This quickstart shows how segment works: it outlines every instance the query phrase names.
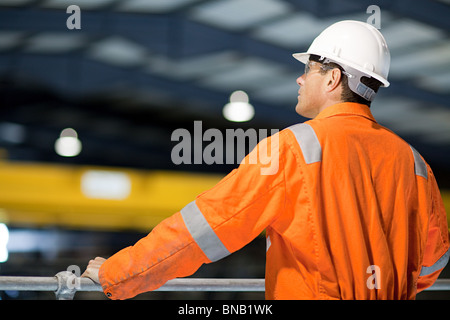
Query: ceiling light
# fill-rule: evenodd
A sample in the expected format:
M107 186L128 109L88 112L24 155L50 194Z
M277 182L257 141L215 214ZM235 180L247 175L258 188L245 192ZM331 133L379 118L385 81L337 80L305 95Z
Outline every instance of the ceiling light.
M9 238L9 231L7 227L4 223L0 223L0 263L6 262L8 258L8 251L7 246Z
M4 50L8 50L15 47L16 46L21 44L24 37L24 33L16 31L0 31L0 51Z
M177 9L183 6L193 2L200 1L198 0L150 0L152 1L144 0L129 0L123 2L119 4L118 11L135 12L152 12L161 13L166 12Z
M77 49L85 45L86 41L86 37L82 35L78 34L59 33L47 32L36 35L30 38L26 44L25 48L28 52L41 53L61 53L66 52Z
M0 140L2 140L9 143L15 144L19 144L24 142L26 137L26 131L25 127L19 124L7 122L2 122L4 123L0 123Z
M86 197L98 199L118 200L122 200L128 197L131 192L131 181L128 175L122 172L115 172L103 170L91 170L84 172L81 178L81 190Z
M226 119L233 122L243 122L251 120L255 114L253 106L249 103L249 99L247 94L243 91L239 90L234 92L231 94L229 103L226 104L223 109L223 114Z
M75 130L70 128L67 128L61 131L60 137L56 140L55 145L55 150L58 155L65 157L72 157L76 156L81 152L82 146L81 142L78 138L78 134Z
M239 30L253 26L265 20L272 19L281 16L290 12L291 8L288 3L274 0L221 0L206 3L198 6L191 11L191 18L197 21L232 30Z
M120 37L111 37L95 43L89 50L88 53L89 57L108 63L126 67L129 66L134 66L145 62L147 57L147 52L145 48L135 43Z
M77 0L76 3L82 10L87 9L87 10L105 8L103 7L107 6L115 1L113 0L98 0L94 1L88 0ZM41 4L42 7L49 8L66 8L69 6L74 4L74 0L48 0Z
M209 76L205 76L199 83L204 86L223 90L234 90L238 88L246 90L253 90L261 88L261 86L266 86L269 81L283 74L284 70L283 66L264 59L249 57L244 59L241 59L230 65L227 69Z

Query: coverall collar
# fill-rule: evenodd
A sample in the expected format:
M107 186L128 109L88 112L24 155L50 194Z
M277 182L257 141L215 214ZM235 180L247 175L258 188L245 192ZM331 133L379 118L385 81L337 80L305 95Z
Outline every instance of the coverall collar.
M339 115L356 115L364 117L372 121L376 122L376 121L371 112L369 107L363 104L356 103L350 102L342 102L344 103L339 103L328 107L320 112L314 119L319 119L326 118Z

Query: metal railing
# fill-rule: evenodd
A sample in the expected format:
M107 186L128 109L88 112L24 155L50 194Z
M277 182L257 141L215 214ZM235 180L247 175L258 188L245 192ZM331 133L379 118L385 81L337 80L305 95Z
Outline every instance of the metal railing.
M57 300L72 300L76 292L81 291L91 291L101 292L103 291L100 285L95 283L89 278L83 278L75 276L72 272L66 271L58 272L54 277L36 277L0 276L0 290L31 291L54 291ZM265 279L220 279L188 278L172 279L155 291L220 291L265 292ZM435 284L426 290L429 291L450 291L450 279L438 279Z
M72 300L76 292L80 291L91 292L95 291L102 292L102 287L88 278L77 277L72 272L66 271L58 272L54 277L38 277L0 276L0 290L31 291L54 291L57 300ZM170 280L161 287L154 291L220 291L265 292L265 283L264 279L225 279L183 278Z

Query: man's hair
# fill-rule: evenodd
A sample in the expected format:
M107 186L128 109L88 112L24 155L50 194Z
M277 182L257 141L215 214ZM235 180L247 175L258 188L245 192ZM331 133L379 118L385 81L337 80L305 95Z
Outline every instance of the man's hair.
M366 105L370 107L371 103L372 102L365 99L356 93L351 90L348 85L348 77L343 73L344 69L339 65L332 62L330 62L323 65L329 66L333 68L337 68L341 70L341 81L342 89L341 100L344 102L354 102ZM366 77L361 77L361 82L370 88L376 93L382 84L381 82L372 77ZM318 55L310 55L309 60L317 62L323 64L323 63ZM320 69L320 73L324 75L328 72L328 70Z

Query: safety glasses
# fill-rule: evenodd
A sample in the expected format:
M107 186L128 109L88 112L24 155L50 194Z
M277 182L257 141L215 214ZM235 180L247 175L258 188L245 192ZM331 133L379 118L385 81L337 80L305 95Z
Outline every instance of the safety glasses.
M312 66L317 65L319 65L320 69L326 71L334 69L333 67L317 63L318 62L312 61L307 61L309 62L305 63L305 68L304 73L307 74L310 72Z

